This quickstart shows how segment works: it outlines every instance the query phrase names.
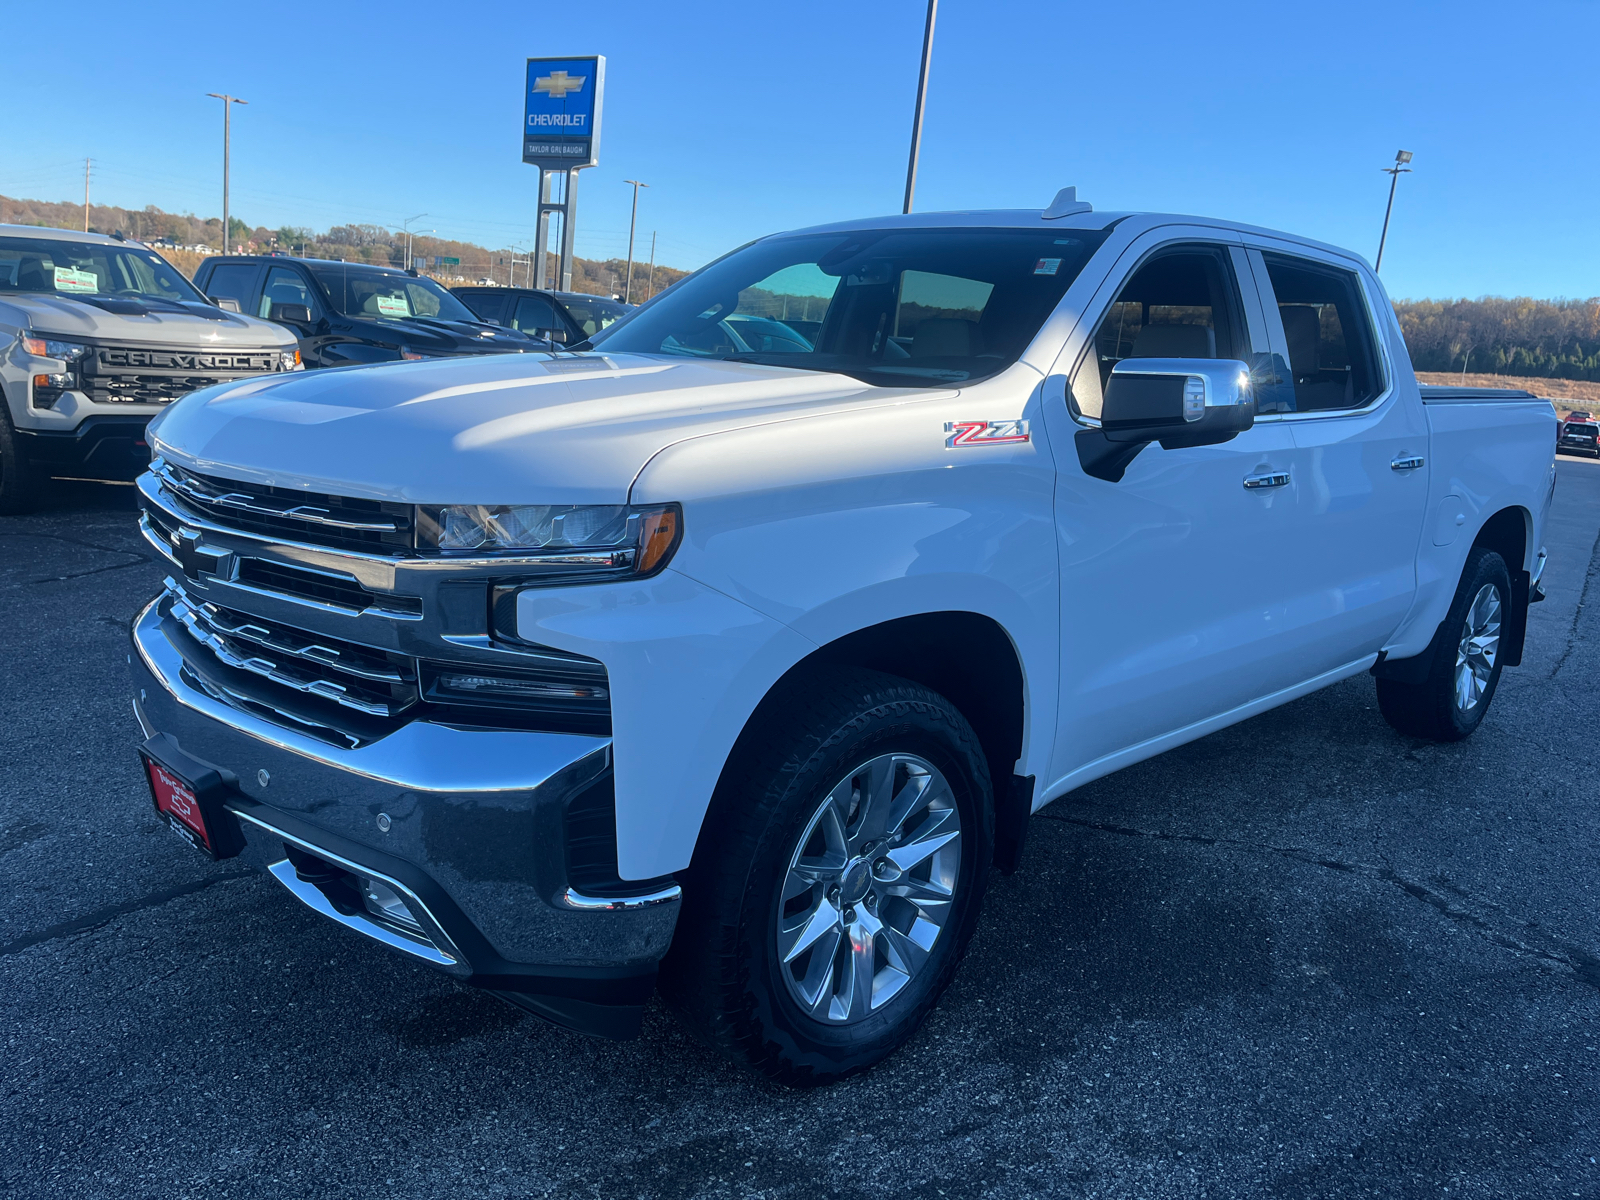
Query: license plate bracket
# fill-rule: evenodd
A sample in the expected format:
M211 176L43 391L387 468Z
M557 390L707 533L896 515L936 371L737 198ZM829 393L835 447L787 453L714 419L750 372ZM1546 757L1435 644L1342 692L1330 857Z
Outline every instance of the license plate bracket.
M215 861L237 856L244 847L243 833L236 816L226 808L225 801L231 790L216 770L204 767L176 750L165 735L158 735L137 748L155 811L174 832L195 849Z

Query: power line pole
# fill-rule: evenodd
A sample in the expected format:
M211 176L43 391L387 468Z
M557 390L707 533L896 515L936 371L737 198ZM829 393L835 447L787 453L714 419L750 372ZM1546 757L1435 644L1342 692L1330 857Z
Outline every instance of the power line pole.
M1391 185L1378 252L1374 268L1375 275L1380 271L1399 173L1411 173L1411 168L1405 165L1412 160L1413 155L1411 151L1399 150L1396 155L1395 162L1392 167L1380 169L1391 175Z
M632 214L630 220L630 232L628 252L624 303L631 303L631 286L633 270L634 239L637 215L637 208L639 188L651 186L634 180L624 180L623 182L633 185Z
M86 156L85 163L84 192L84 232L89 232L89 202L90 180L91 159Z
M236 104L247 104L248 102L226 94L208 93L208 97L221 99L224 103L224 158L223 181L223 213L222 217L223 235L222 254L227 255L230 249L229 172L231 145L231 105Z
M657 235L656 231L652 231L652 241L649 271L647 282L647 293L646 300L650 299L653 295L653 278L656 256L656 245Z
M903 213L909 214L912 209L919 155L921 135L937 8L937 0L929 0L927 13L922 57L916 99L907 178L904 198Z

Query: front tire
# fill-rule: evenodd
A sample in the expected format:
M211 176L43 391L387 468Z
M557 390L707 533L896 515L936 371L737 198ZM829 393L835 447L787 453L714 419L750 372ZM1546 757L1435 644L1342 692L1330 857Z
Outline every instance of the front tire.
M1479 547L1471 550L1452 606L1426 653L1432 658L1425 681L1413 684L1381 677L1376 680L1380 712L1392 727L1401 734L1442 742L1460 741L1471 735L1484 719L1504 668L1499 645L1512 604L1509 571L1499 553Z
M20 451L20 440L15 431L4 395L0 392L0 515L13 515L31 512L36 507L43 481L42 475L30 465L23 462Z
M890 1054L912 1035L950 981L975 927L993 853L993 795L986 760L970 725L947 699L913 682L876 672L836 667L809 674L769 699L723 775L685 886L683 912L661 974L662 992L696 1032L722 1051L779 1081L799 1086L825 1083L864 1070Z

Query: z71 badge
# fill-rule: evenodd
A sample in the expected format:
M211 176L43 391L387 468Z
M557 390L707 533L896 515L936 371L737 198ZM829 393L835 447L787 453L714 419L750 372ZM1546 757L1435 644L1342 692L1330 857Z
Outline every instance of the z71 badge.
M966 421L946 422L944 428L946 435L945 443L947 448L970 447L1031 442L1029 420L1001 420L997 421Z

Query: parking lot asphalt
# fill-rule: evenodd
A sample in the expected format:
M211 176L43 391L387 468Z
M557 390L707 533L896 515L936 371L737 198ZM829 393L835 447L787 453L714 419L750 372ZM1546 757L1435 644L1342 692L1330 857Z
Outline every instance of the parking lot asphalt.
M61 483L39 515L0 519L0 1015L0 1195L99 1197L1076 1197L1600 1197L1600 581L1600 464L1563 459L1549 537L1548 602L1533 608L1526 662L1505 675L1488 721L1468 743L1444 747L1398 737L1378 717L1370 678L1356 678L1085 787L1035 816L1020 873L995 882L968 959L942 1004L903 1052L867 1075L818 1091L783 1091L712 1055L654 1007L639 1041L614 1045L570 1035L368 944L299 905L272 879L200 859L155 821L136 762L124 662L127 624L164 576L134 530L131 488Z

